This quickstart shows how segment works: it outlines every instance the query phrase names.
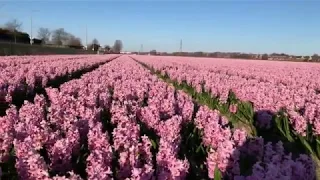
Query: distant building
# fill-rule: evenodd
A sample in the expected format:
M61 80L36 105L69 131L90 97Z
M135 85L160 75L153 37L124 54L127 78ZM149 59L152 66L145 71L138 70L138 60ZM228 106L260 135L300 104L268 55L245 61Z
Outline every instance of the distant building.
M272 55L268 57L270 58L268 59L273 60L278 60L279 61L284 60L288 60L291 58L287 56L277 55Z
M124 51L120 52L120 54L130 54L132 53L127 51Z
M100 47L99 48L97 51L97 54L104 54L105 50L104 48Z

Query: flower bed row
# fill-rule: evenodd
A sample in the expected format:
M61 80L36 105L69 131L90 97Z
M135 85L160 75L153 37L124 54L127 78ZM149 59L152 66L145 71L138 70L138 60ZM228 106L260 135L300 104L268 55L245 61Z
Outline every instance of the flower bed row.
M57 87L61 84L72 79L78 78L83 74L91 71L103 64L118 57L117 55L99 56L94 56L47 56L25 57L18 57L1 62L1 57L0 62L2 67L0 71L0 116L4 115L6 107L7 109L10 103L19 107L22 105L24 100L32 101L36 93L43 93L45 87Z

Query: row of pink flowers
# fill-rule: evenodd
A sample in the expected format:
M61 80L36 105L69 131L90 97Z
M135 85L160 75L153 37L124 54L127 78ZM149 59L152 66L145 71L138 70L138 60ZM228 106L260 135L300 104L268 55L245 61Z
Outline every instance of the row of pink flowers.
M116 55L101 56L83 55L77 56L35 56L15 57L5 58L7 57L0 58L0 102L6 101L11 103L12 99L13 91L18 91L32 93L34 90L35 86L40 86L45 87L49 80L53 80L58 77L69 75L77 71L79 71L110 60L118 56Z

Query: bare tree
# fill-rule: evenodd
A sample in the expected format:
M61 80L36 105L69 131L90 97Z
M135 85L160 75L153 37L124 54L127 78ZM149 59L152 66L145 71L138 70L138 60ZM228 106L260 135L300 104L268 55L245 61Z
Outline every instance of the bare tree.
M63 29L65 28L61 28L54 30L52 33L52 40L53 44L58 45L62 45L66 44L66 41L68 41L69 33L68 33Z
M97 39L95 37L90 45L88 45L88 49L92 50L93 51L98 51L98 50L100 47L100 45Z
M310 61L311 59L311 57L309 56L305 56L303 57L304 61Z
M47 28L41 28L43 27L39 28L38 33L38 38L41 39L44 44L49 42L51 34L50 30Z
M313 62L314 61L319 61L320 60L320 56L318 54L314 54L311 56Z
M262 60L268 60L268 54L263 54L261 57Z
M113 46L113 51L116 53L120 53L123 47L122 41L120 40L116 40Z
M23 24L16 19L12 19L14 20L9 21L5 24L5 28L11 31L12 33L13 31L15 42L16 44L16 35L17 31L21 30L22 25Z
M70 34L68 38L68 40L67 44L70 46L78 47L82 47L83 46L80 38L73 36L75 35Z
M105 45L104 48L107 52L110 52L111 48L109 45Z
M99 42L95 37L92 42L92 44L100 45L99 44Z
M151 50L150 53L150 55L157 55L157 51L155 50Z
M12 19L14 20L8 21L5 25L5 26L8 30L12 30L13 32L13 30L17 31L21 30L22 25L23 24L16 19Z

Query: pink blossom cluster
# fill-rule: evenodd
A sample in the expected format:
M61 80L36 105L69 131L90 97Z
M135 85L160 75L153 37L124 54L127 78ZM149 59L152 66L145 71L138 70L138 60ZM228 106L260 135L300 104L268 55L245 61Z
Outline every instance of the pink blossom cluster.
M194 105L190 97L189 97L181 91L175 92L174 88L161 81L156 81L150 89L149 93L148 106L142 108L140 112L141 117L140 118L142 122L146 124L149 128L154 130L160 137L159 148L156 159L157 159L157 174L159 179L183 179L186 177L190 165L186 159L179 160L176 154L178 154L181 141L180 131L183 123L190 122L192 116Z
M35 103L31 103L27 101L25 101L24 105L20 108L19 113L19 117L16 121L15 126L15 139L23 141L26 137L30 138L31 143L34 149L36 150L40 150L45 143L49 140L50 133L49 131L47 122L45 121L46 117L45 110L46 106L46 102L43 96L41 95L42 96L37 95L35 98Z
M15 154L17 158L17 161L15 165L18 174L21 179L51 179L49 175L49 169L72 170L67 166L63 167L63 165L69 165L70 155L72 154L68 153L68 149L73 148L72 144L65 144L72 141L72 133L67 133L67 138L64 139L59 137L58 133L54 132L49 126L48 122L46 120L45 107L46 109L46 102L43 96L36 96L34 101L34 103L27 102L20 108L18 118L16 116L14 128L15 132L13 144L15 149ZM52 164L46 164L45 160L38 152L44 147L48 149L49 155ZM81 178L73 174L71 170L71 179L79 179ZM53 179L63 179L63 177L54 176ZM62 164L60 164L60 160L62 160ZM74 131L74 128L69 132Z
M47 88L46 90L50 101L50 107L48 107L48 113L47 117L49 122L55 127L50 134L52 135L46 146L49 151L49 155L51 162L52 169L56 171L62 171L71 169L71 158L73 153L78 153L80 146L80 134L79 129L77 125L78 120L77 115L77 109L75 106L75 100L72 99L72 97L63 95L56 89Z
M15 107L13 106L11 106L6 112L6 116L2 117L0 117L0 135L1 133L0 140L0 162L2 163L7 161L10 153L11 148L13 143L15 131L14 128L14 126L18 118L18 113Z
M140 141L140 128L136 121L135 115L129 110L131 105L130 102L124 101L122 106L119 107L120 101L114 100L112 107L112 120L111 118L112 123L116 125L112 132L113 140L113 148L119 155L118 164L119 162L119 171L118 178L123 179L130 178L135 179L139 177L145 179L149 179L153 174L153 169L151 161L152 159L152 155L150 151L151 145L150 140L146 137L142 137L142 141ZM145 162L142 162L144 158Z
M201 106L197 114L195 121L196 127L202 131L203 142L205 146L210 147L207 159L207 163L209 175L210 178L214 178L215 168L218 168L220 172L224 174L231 173L230 176L235 175L240 175L239 159L240 161L240 148L243 146L247 139L247 135L245 130L239 129L235 129L233 132L227 125L229 120L223 116L216 110L211 110L206 107Z
M102 125L99 121L95 124L90 122L90 128L88 134L88 149L90 150L90 154L87 159L87 168L86 170L88 175L88 179L92 180L97 179L105 180L113 178L112 177L111 165L112 159L112 148L110 144L109 143L109 138L107 134L102 132ZM105 172L103 173L100 172Z

